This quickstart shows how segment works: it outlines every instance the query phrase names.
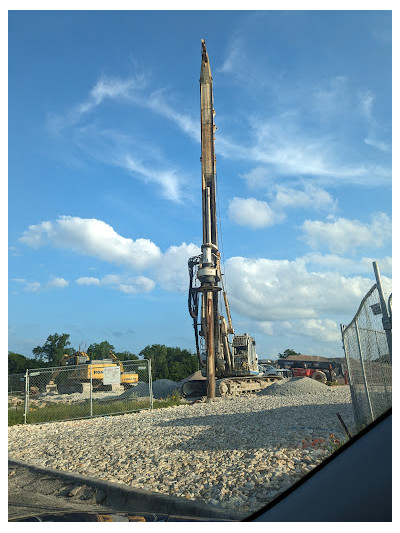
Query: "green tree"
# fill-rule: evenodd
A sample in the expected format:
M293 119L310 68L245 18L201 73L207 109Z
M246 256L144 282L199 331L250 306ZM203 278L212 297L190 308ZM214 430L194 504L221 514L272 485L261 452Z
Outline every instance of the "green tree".
M115 355L120 361L126 361L137 360L139 359L137 355L128 351L124 351L122 352L116 352Z
M8 353L8 374L23 373L28 369L36 368L41 365L35 359L24 357L26 356L10 351Z
M151 346L147 346L140 352L140 356L151 361L152 371L152 380L161 379L169 379L168 371L168 367L166 361L166 357L167 349L165 345L155 344Z
M181 349L177 347L167 347L164 345L155 344L157 345L147 346L140 352L140 356L151 361L152 369L152 376L153 380L160 379L169 379L178 382L194 372L198 369L198 364L197 357L185 349Z
M65 353L72 353L76 350L70 347L69 334L64 333L60 335L56 333L53 335L49 335L44 345L42 346L38 346L32 350L36 360L41 364L48 363L48 366L59 366Z
M98 360L105 359L109 358L109 353L111 350L114 354L115 347L107 341L103 341L99 343L94 343L90 345L87 349L87 353L91 360Z
M279 358L286 358L291 355L300 355L300 354L291 349L287 349L285 350L284 350L283 354L281 353L278 354Z

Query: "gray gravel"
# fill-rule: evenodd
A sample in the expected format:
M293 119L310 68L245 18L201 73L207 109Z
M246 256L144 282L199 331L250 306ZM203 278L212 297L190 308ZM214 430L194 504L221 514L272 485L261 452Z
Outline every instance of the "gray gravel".
M313 379L306 377L292 377L294 378L280 380L275 382L271 385L262 390L259 394L262 395L296 396L301 395L315 395L322 397L331 394L335 387L330 387Z
M166 379L160 379L153 382L152 387L153 385L153 394L154 398L159 399L166 399L168 395L172 394L172 392L178 388L178 384L176 382Z
M238 510L253 511L261 507L315 466L330 452L324 444L311 445L311 441L318 439L329 441L329 434L333 432L342 441L346 437L335 413L339 411L351 431L354 425L349 387L324 387L319 394L255 395L238 398L225 399L116 416L36 425L9 427L9 456L39 465L101 478L140 488L183 497ZM288 382L279 386L282 391L290 386Z

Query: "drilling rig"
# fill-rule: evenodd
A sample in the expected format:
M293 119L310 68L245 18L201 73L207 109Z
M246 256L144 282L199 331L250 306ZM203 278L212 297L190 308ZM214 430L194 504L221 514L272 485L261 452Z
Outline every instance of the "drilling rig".
M216 396L233 396L259 391L282 377L275 376L263 376L259 369L254 338L246 333L238 335L234 332L228 300L221 271L221 257L218 246L216 198L216 161L214 139L216 127L214 123L213 87L210 63L204 39L202 42L202 53L200 79L201 139L202 203L203 242L200 255L190 258L188 262L189 276L189 294L188 299L189 313L193 320L197 355L202 375L207 379L187 381L182 388L182 393L186 396L205 396L210 399ZM223 302L225 308L226 318L220 311Z

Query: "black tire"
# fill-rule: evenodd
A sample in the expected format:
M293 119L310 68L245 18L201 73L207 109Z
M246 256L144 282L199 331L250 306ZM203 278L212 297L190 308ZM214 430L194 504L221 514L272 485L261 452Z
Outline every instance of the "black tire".
M324 383L326 383L327 379L327 377L325 373L321 371L317 370L319 371L314 372L313 376L312 374L312 379Z

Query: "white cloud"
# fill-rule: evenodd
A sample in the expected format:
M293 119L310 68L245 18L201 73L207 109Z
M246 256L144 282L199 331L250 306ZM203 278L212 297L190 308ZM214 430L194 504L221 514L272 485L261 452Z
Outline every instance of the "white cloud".
M337 116L338 110L348 103L349 99L348 86L348 78L345 76L336 76L330 80L326 86L321 86L316 89L313 94L313 108L317 110L323 118L331 118Z
M373 183L378 179L382 182L390 183L391 170L379 165L360 163L343 163L337 160L336 154L338 150L336 143L331 138L315 137L305 133L299 112L288 111L264 121L261 117L250 117L249 133L251 137L247 145L235 141L222 133L218 135L216 142L216 153L234 160L238 159L257 164L256 168L242 175L252 187L266 186L275 175L307 176L328 183L341 181L365 185ZM102 76L95 85L84 102L78 105L65 117L52 117L53 129L74 125L79 122L80 118L92 111L107 99L126 102L150 110L176 124L181 132L200 143L200 134L198 120L179 110L175 97L169 94L165 89L149 90L148 81L143 74L125 79ZM153 163L139 164L140 156L133 151L118 150L116 146L109 159L120 166L136 173L147 181L160 184L163 195L173 201L179 201L181 197L180 189L181 179L176 169L164 169L160 172ZM327 90L317 90L313 96L327 113L327 107L335 108L334 102L338 100L343 101L346 85L346 77L336 76ZM374 97L370 91L359 94L360 106L365 117L372 120L372 108ZM234 46L233 51L221 68L222 72L228 72L233 64L237 62L238 48ZM381 141L374 141L372 136L368 136L365 142L381 150L386 150L386 144ZM99 157L104 158L104 154L97 153Z
M58 288L64 288L70 285L68 281L61 277L52 277L49 281L45 283L41 283L36 281L30 282L24 279L18 279L12 280L25 284L24 290L30 292L36 292Z
M30 226L19 240L30 247L35 248L48 244L100 259L109 262L140 269L148 267L155 263L161 256L161 250L149 239L141 238L134 240L120 236L109 224L97 219L85 219L69 216L61 216L54 222L48 221Z
M338 346L341 339L340 326L338 322L329 318L318 319L316 318L310 318L306 319L291 319L290 321L284 320L271 322L265 321L257 322L253 320L250 324L246 324L246 329L251 331L255 334L256 338L260 337L259 333L266 335L269 337L273 336L280 341L282 347L279 351L283 351L283 345L290 346L294 342L303 346L308 345L308 340L311 339L316 342L319 348L312 349L302 353L326 354L325 350L328 350Z
M268 186L273 182L275 177L274 173L271 173L271 170L264 166L258 166L245 173L239 174L240 177L246 181L246 185L251 189L257 189L264 188Z
M123 99L140 107L146 108L176 123L181 130L195 140L200 142L200 134L197 120L184 113L177 107L176 103L168 103L169 96L165 89L158 89L151 91L145 91L149 85L144 75L138 75L138 76L125 79L114 77L112 78L103 76L96 84L90 92L89 100L77 107L79 111L86 112L99 105L107 98L114 100Z
M306 265L325 269L342 272L349 272L356 263L356 262L349 258L337 255L338 254L323 254L319 252L310 252L299 258L298 257L298 261L302 261ZM359 264L357 269L359 271Z
M365 144L385 153L391 153L391 146L390 142L386 142L377 138L379 130L379 126L373 116L373 108L375 97L371 91L366 91L359 94L359 98L361 113L367 123L368 127L368 132L367 136L364 140Z
M38 292L42 287L41 283L37 282L28 282L25 287L24 289L25 291L34 292Z
M147 91L148 83L144 75L137 75L126 79L115 77L102 76L91 90L87 99L73 108L64 116L53 116L48 118L48 128L51 133L60 133L61 130L74 127L74 139L82 150L102 161L119 166L131 172L146 182L161 185L160 191L164 197L175 202L180 202L182 195L181 191L182 179L176 169L160 164L158 153L158 148L154 146L147 150L143 150L138 140L134 142L118 132L107 130L99 130L92 126L76 127L83 117L92 112L106 100L126 103L148 109L176 123L181 131L197 141L201 140L198 121L193 120L190 116L179 111L176 105L167 103L168 96L164 90Z
M363 92L359 92L359 100L362 114L368 122L372 120L372 113L373 105L375 98L375 97L371 91L367 91Z
M254 198L241 198L235 197L229 201L229 216L232 221L239 225L252 227L253 228L261 228L273 225L280 222L285 218L282 212L276 212L269 206L267 202L258 200Z
M296 330L299 334L308 336L320 342L336 342L340 341L341 337L339 324L337 324L334 320L328 319L303 319L295 322L297 326Z
M74 138L80 149L91 157L106 164L119 167L129 172L135 178L147 183L158 185L157 192L169 200L180 203L183 195L182 188L185 180L173 166L164 160L158 147L147 144L111 129L100 129L90 126L76 130Z
M301 237L311 248L325 247L334 252L341 254L360 247L379 248L391 239L391 222L388 216L384 213L377 213L372 216L371 224L364 224L357 220L351 220L343 218L339 218L331 222L305 220L301 228L305 234Z
M148 109L176 123L180 130L196 141L200 142L200 133L198 123L199 122L183 112L177 107L176 102L169 103L170 96L164 88L153 90L149 90L149 82L145 75L142 73L126 78L103 76L98 80L90 91L87 99L73 108L64 117L60 116L52 116L48 118L48 124L49 130L55 133L63 128L72 126L79 122L83 116L94 110L106 100L128 103L144 108Z
M292 208L305 208L321 210L322 209L332 210L336 209L336 203L332 196L325 190L307 183L304 189L296 189L289 187L278 186L274 200L274 206L284 209L289 207Z
M175 123L183 132L196 141L200 143L200 131L198 121L188 115L181 112L177 109L176 105L169 105L167 102L167 97L164 90L158 90L151 93L150 97L141 104L148 106L153 111L154 111Z
M94 107L99 105L108 98L113 100L134 98L136 94L146 88L147 84L144 75L137 75L126 79L122 79L117 77L110 77L104 76L98 80L94 87L90 91L88 100L79 106L79 110L83 113L89 111Z
M336 207L336 202L328 192L323 189L307 183L303 189L280 186L276 187L275 195L271 195L272 199L270 203L254 198L241 198L235 197L229 201L228 213L231 220L238 225L247 226L256 229L271 226L281 222L286 219L285 210L305 208L310 209L335 211Z
M113 274L104 276L102 278L88 277L81 277L76 280L77 285L98 286L105 286L118 291L128 294L133 294L152 291L155 286L155 282L151 279L145 276L139 276L135 277L118 275Z
M192 243L169 247L165 253L161 252L160 248L150 240L141 238L134 240L120 236L109 224L97 219L83 219L78 217L62 216L54 221L47 221L29 227L23 234L19 241L33 248L49 245L96 258L111 263L137 270L147 269L164 289L182 291L187 290L188 282L187 263L190 256L200 254L200 248ZM154 281L143 276L128 278L117 275L109 275L102 278L84 276L77 279L78 285L114 285L124 292L146 292L154 288ZM60 287L62 283L58 278L51 283ZM31 290L37 290L34 285Z
M63 288L69 285L69 282L63 278L57 277L55 277L46 284L46 288Z
M386 256L379 259L367 258L362 258L360 261L361 265L365 268L371 269L372 267L372 263L373 261L377 261L380 272L386 274L390 276L392 275L392 257Z
M136 278L129 278L126 283L119 283L118 287L120 291L129 294L134 294L140 292L149 292L153 290L155 286L155 282L151 279L144 276L140 276Z
M99 285L101 284L101 280L99 278L91 277L81 277L76 280L76 282L77 284L82 285Z
M201 254L201 248L193 244L182 243L181 245L169 247L166 252L161 255L159 259L149 266L149 272L154 278L154 280L144 276L131 277L116 275L108 275L101 278L91 277L80 277L76 281L79 285L108 286L127 293L148 292L154 289L156 281L164 289L168 291L173 291L184 292L188 290L188 259L192 256Z
M187 244L185 242L178 246L172 246L164 253L161 261L152 269L157 280L163 288L169 291L177 291L184 292L188 290L189 277L188 274L188 259L193 256L201 254L201 249L197 246L191 243Z
M156 183L161 186L163 196L170 200L177 202L181 202L181 192L180 190L181 180L177 175L175 170L161 170L153 169L147 166L146 167L137 159L132 156L132 154L126 154L120 158L118 164L124 168L139 175L145 179L145 181Z
M389 185L391 181L391 169L377 164L361 162L343 162L337 158L338 146L338 141L326 135L317 137L311 135L303 130L300 119L300 114L296 112L287 112L264 121L259 117L251 117L250 142L246 145L233 141L227 136L219 136L216 145L216 150L225 157L235 160L245 160L249 165L256 164L254 168L240 175L245 180L250 188L264 188L269 187L272 181L283 175L299 179L307 178L318 180L319 184L328 184L353 183L364 186L374 184L378 181Z
M268 321L261 321L257 323L257 325L261 330L263 333L269 336L271 336L275 334L274 325L272 322Z
M265 321L269 322L298 319L316 319L329 318L333 313L342 316L350 315L356 311L360 301L373 284L372 278L364 278L359 276L347 277L335 272L316 272L307 270L304 261L298 260L293 261L262 259L249 259L241 257L233 257L226 262L225 269L226 279L230 289L229 294L232 311L261 322Z
M217 67L216 71L226 74L232 74L236 77L240 77L244 75L243 69L239 67L244 65L245 59L242 52L243 46L242 40L240 38L236 38L232 43L230 49L226 58L220 67Z
M104 76L100 78L89 92L87 99L73 107L64 115L51 115L47 117L47 126L50 133L57 134L62 130L73 126L81 120L83 116L91 112L108 98L115 101L122 100L136 100L146 87L147 83L143 75L138 75L124 79Z
M328 270L348 274L367 274L372 275L373 271L372 263L377 260L381 274L382 273L391 276L392 274L392 258L388 256L372 258L368 257L364 257L359 259L355 259L334 254L322 254L319 252L310 252L298 258L297 261L302 262L309 267Z
M383 152L387 153L391 152L391 146L383 141L380 141L370 137L364 139L365 144L366 144L375 148Z

